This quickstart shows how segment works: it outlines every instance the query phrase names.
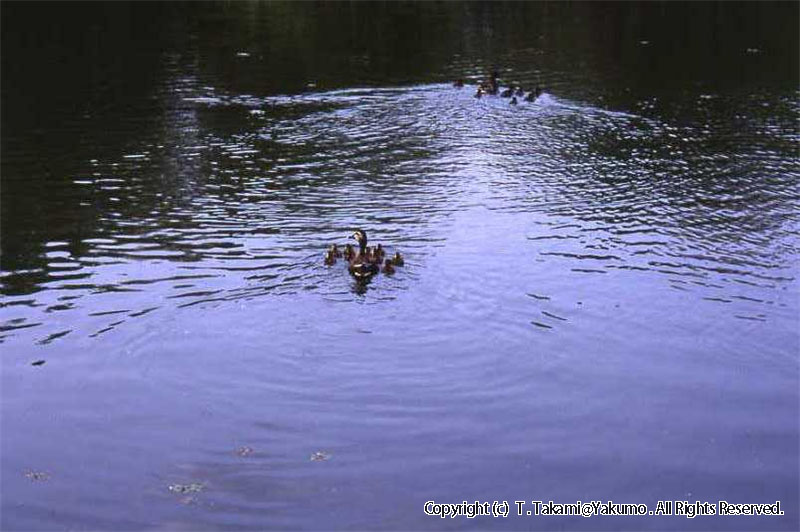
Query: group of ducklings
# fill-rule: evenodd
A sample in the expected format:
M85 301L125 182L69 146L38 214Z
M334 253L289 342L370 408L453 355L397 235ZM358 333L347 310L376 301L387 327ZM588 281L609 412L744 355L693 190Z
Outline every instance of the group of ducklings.
M349 243L345 245L343 250L336 244L332 244L325 253L324 264L329 266L335 264L338 258L342 258L348 261L349 273L359 280L367 280L380 271L388 275L395 273L395 268L404 266L404 260L400 252L396 252L392 258L386 258L386 253L381 244L371 247L367 245L367 235L364 230L358 229L351 236L358 243L358 249Z
M474 95L475 98L480 98L484 95L498 95L503 98L510 98L510 105L518 105L518 98L522 99L527 102L533 102L543 93L542 89L538 86L526 95L524 90L521 86L509 87L501 91L498 78L498 73L493 71L488 80L480 82ZM462 88L464 85L463 80L458 80L453 83L453 87Z

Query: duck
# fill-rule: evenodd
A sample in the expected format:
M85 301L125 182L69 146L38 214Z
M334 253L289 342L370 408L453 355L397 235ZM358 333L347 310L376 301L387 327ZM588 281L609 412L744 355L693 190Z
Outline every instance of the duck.
M358 243L359 247L359 254L351 259L349 265L349 272L358 280L364 281L368 280L379 271L379 266L370 260L367 253L367 244L368 240L366 232L361 229L357 229L352 236Z
M538 85L532 92L528 94L525 98L526 101L531 102L535 101L542 93L542 90Z
M513 97L512 97L509 103L511 105L517 105L518 103L516 96L515 96Z
M335 264L336 260L336 258L332 250L328 250L325 254L324 259L324 264L329 266Z
M487 92L492 95L497 94L499 89L498 76L498 72L495 70L491 72L490 78L488 82L488 88Z
M383 273L387 275L391 275L395 273L395 268L393 264L391 259L385 259L384 265L383 268Z
M404 264L404 259L400 252L396 252L392 260L394 266L402 267Z
M513 89L511 88L507 88L500 93L500 95L502 98L506 98L511 97L513 93Z

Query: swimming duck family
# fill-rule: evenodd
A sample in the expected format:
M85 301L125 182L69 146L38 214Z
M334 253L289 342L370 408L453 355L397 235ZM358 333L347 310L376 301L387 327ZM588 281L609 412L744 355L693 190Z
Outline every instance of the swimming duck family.
M358 229L350 236L357 242L358 251L349 243L344 246L344 252L340 251L337 245L333 244L329 247L324 256L324 264L330 266L336 263L337 257L343 257L348 263L348 271L357 281L366 281L370 279L382 269L385 274L393 274L396 267L403 266L404 260L400 252L395 252L393 259L386 258L386 251L380 243L373 247L368 246L368 239L366 231Z
M488 79L479 83L474 94L474 98L481 98L485 95L498 95L503 98L511 98L510 104L515 105L521 100L528 102L533 102L543 93L542 89L538 86L526 95L525 91L521 85L509 86L500 92L499 76L497 71L492 71ZM464 84L463 80L459 79L452 83L454 87L462 88Z

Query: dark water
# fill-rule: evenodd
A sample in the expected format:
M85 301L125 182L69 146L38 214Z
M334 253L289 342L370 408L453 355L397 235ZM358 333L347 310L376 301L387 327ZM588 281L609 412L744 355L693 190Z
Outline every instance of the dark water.
M2 263L0 313L2 379L1 522L2 529L523 529L794 530L798 528L799 181L798 3L574 4L310 4L19 4L2 2ZM514 500L592 501L655 504L661 500L782 504L783 517L517 517ZM407 257L405 267L360 289L341 267L322 266L324 246L345 240L356 226ZM441 520L422 511L425 501L511 501L511 517ZM546 89L541 99L513 107L500 97L472 98L476 83L494 67L503 80ZM461 91L449 83L460 76L468 83Z

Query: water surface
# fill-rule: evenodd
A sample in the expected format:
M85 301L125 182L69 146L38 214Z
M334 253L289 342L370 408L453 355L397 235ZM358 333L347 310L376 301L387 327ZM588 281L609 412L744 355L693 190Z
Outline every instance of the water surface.
M137 4L3 5L1 348L2 352L2 528L7 529L275 528L286 529L798 529L798 205L798 43L797 4ZM662 500L782 503L784 517L520 517L440 520L423 514L424 502L547 500L566 502L597 500L652 505ZM358 286L340 265L324 267L321 253L330 242L343 243L357 226L407 258L398 274ZM538 101L512 106L502 97L473 98L476 84L494 67L504 82L545 89Z

